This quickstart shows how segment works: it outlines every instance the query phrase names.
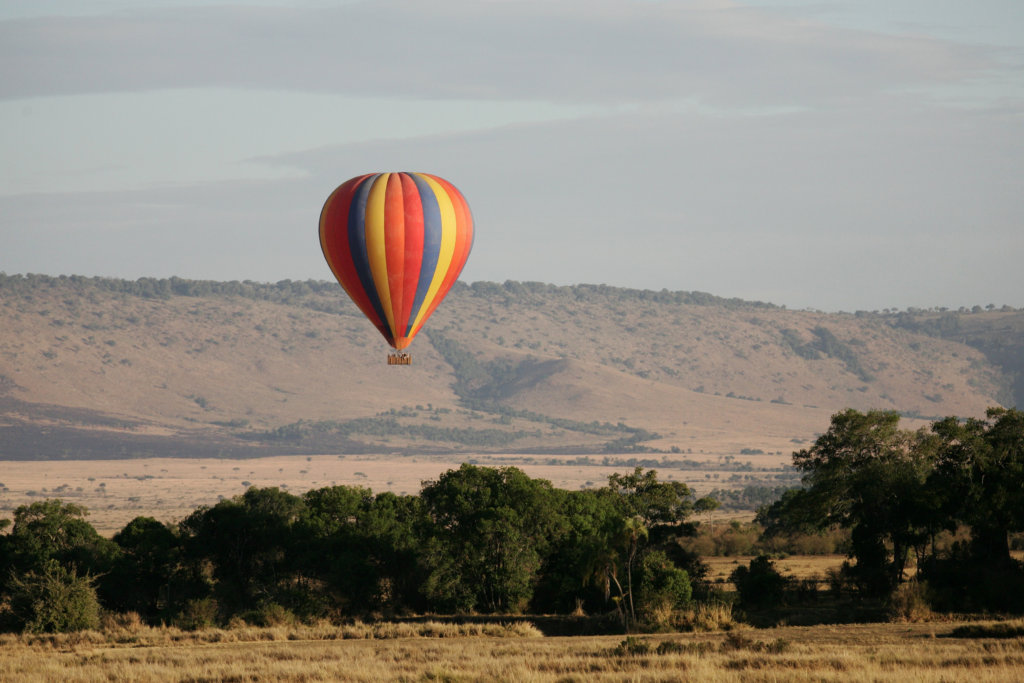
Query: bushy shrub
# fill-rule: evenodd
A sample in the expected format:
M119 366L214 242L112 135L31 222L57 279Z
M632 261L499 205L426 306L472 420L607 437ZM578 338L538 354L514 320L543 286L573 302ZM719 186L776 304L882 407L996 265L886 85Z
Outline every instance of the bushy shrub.
M736 625L732 605L722 601L715 601L706 603L692 604L674 615L672 624L678 631L706 631L729 630Z
M173 621L174 625L184 630L196 630L213 627L217 624L219 607L215 599L209 598L189 600Z
M819 597L818 586L820 582L819 575L814 574L794 582L792 594L796 601L801 604L817 603Z
M1017 561L1005 566L990 564L980 561L971 554L968 544L955 544L947 556L942 558L931 558L922 564L921 575L928 583L929 589L928 597L932 608L941 611L989 611L1005 613L1024 613L1024 569Z
M692 595L692 588L687 572L676 567L663 551L653 551L646 554L641 563L642 577L638 593L639 609L646 621L657 624L666 624L670 619L673 611L688 604Z
M891 619L897 621L916 622L929 620L933 615L928 596L928 588L926 583L912 580L903 583L895 589L889 599L889 614Z
M92 576L78 576L74 570L70 570L53 561L48 561L41 571L28 572L25 576L13 578L11 583L10 604L15 625L25 632L67 632L98 628L100 621L100 607Z
M618 656L630 656L645 655L651 651L651 645L646 641L633 636L629 636L613 649L613 655Z
M240 616L246 623L261 627L284 626L293 626L300 621L293 612L278 604L274 603L270 603L254 610L244 612Z
M776 569L773 563L767 556L763 555L751 560L749 567L739 566L729 575L739 594L741 606L751 608L769 608L777 606L782 603L788 582Z
M749 555L754 553L754 546L760 534L758 528L753 525L742 525L734 520L718 539L719 554L727 556Z
M741 632L734 631L727 634L720 647L721 652L730 652L742 650L747 650L755 652L765 652L771 654L782 654L790 649L790 642L782 638L778 638L770 642L758 641L753 639Z
M955 627L951 633L952 637L959 638L997 638L1016 639L1024 637L1024 621L1016 620L1014 621L980 624L971 624Z

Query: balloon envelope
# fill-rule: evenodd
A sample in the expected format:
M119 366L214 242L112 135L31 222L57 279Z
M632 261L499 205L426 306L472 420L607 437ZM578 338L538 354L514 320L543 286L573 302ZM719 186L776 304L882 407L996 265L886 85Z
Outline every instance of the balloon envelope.
M470 252L474 235L472 216L467 203L459 191L446 180L433 175L403 172L369 174L350 179L332 192L322 210L319 230L322 249L329 266L344 290L393 347L400 349L407 347L457 279Z

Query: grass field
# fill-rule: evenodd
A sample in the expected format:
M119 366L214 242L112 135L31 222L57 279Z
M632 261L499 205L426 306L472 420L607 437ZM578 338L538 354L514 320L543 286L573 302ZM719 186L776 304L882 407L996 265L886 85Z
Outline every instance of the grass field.
M957 638L957 625L947 623L846 625L640 636L626 643L623 636L577 637L544 637L527 625L511 628L477 626L475 630L429 623L410 630L409 625L272 627L190 632L142 627L52 636L0 636L0 680L123 681L477 681L745 681L970 681L974 683L1020 680L1024 665L1024 640L1020 624L1009 630L1010 637L976 637L996 634L989 630Z
M775 568L785 576L797 579L815 578L822 580L826 578L826 572L831 569L838 569L847 558L845 555L794 555L774 560ZM703 556L701 560L709 566L708 580L712 582L727 581L730 574L739 566L748 566L753 556Z
M0 465L0 517L11 517L16 507L52 497L85 506L89 511L88 521L103 535L111 536L136 516L145 515L166 522L176 522L203 505L215 505L219 499L242 494L248 486L279 487L297 495L311 489L337 485L364 486L376 492L418 494L423 480L430 480L470 459L487 466L514 465L531 477L547 479L557 488L572 489L605 485L610 474L627 471L631 468L601 465L547 464L554 456L481 456L477 458L430 456L411 457L391 456L298 456L294 455L251 459L177 458L153 458L116 460L4 461ZM714 486L727 486L725 480L733 473L659 468L659 478L686 482L700 495ZM571 457L556 458L569 463Z

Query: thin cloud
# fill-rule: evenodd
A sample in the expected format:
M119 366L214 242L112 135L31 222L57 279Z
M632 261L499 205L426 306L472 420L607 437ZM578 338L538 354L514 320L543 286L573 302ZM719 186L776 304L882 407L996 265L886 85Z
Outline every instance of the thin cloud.
M560 283L584 282L703 291L791 305L846 309L987 303L996 290L1010 295L1024 291L1024 272L1014 264L1024 246L1020 225L1024 187L1024 114L948 109L889 94L845 110L804 111L775 116L728 117L672 112L623 114L570 121L508 126L485 131L345 145L261 158L260 162L304 170L304 177L275 182L210 184L139 192L0 198L0 211L33 226L33 245L12 232L0 250L41 271L231 279L326 278L314 235L320 205L336 183L370 170L430 170L450 179L468 196L481 230L464 276L467 280L536 280Z
M376 0L322 8L284 6L133 8L115 14L0 21L0 92L17 135L31 143L15 146L46 182L25 186L50 194L0 193L0 249L7 271L265 280L328 276L314 234L321 203L337 183L366 170L430 170L452 180L468 197L481 229L464 279L575 282L705 291L790 305L843 309L988 303L1000 292L1024 293L1024 272L1016 262L1024 249L1024 98L1020 97L1020 61L993 48L926 37L841 28L798 7L760 11L731 2ZM365 134L339 138L315 133L345 124L357 98L389 99L410 118L424 115L426 99L455 107L452 124L392 132L373 115ZM264 103L301 92L336 94L338 115L317 127L285 107L245 106L236 95L246 89ZM545 103L561 114L524 119L474 116L474 100L502 109ZM62 172L102 175L97 169L116 160L124 169L91 185L59 184ZM104 126L118 126L109 146L76 144ZM183 116L180 109L155 107L165 98L211 115ZM101 103L89 118L78 93L93 93ZM195 88L208 88L231 101L187 96ZM228 166L221 174L198 174L212 158ZM231 175L254 159L261 174ZM118 111L112 91L139 106ZM241 135L246 127L262 136L258 148ZM41 104L19 98L69 94ZM18 158L8 153L11 176L17 178ZM55 193L61 187L104 192ZM305 124L312 136L288 135Z
M129 11L107 16L45 17L0 22L0 98L18 98L45 95L189 87L244 87L428 98L509 99L611 104L696 99L709 103L748 106L781 105L868 95L879 91L957 82L998 66L989 52L924 37L890 36L844 29L726 2L683 3L618 0L556 0L482 3L475 0L382 0L325 8L257 7L204 7Z

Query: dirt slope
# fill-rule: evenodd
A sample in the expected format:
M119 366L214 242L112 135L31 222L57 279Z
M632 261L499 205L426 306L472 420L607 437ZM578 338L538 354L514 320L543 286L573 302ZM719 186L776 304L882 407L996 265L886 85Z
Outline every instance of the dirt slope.
M559 287L530 283L458 285L413 346L414 363L410 368L385 365L386 346L333 282L207 283L173 279L130 282L74 277L0 276L0 458L130 457L144 455L252 455L291 452L446 452L551 451L607 453L609 449L728 454L750 449L785 453L827 427L829 414L846 407L896 409L913 416L976 415L1007 398L1011 379L977 350L960 342L896 326L886 317L799 311L690 293L642 292L597 286Z

